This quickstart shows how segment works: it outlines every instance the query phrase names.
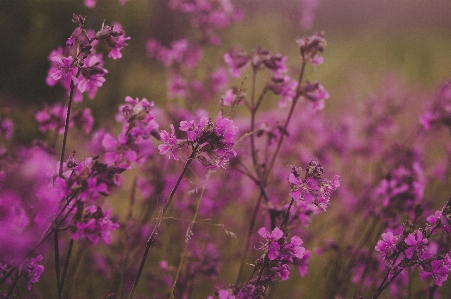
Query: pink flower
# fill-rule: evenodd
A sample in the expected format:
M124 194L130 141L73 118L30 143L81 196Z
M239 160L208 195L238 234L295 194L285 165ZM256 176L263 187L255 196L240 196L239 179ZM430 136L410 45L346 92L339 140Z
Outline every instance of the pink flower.
M82 93L87 91L89 98L92 99L94 98L97 92L98 88L102 86L105 81L104 75L108 73L107 69L102 68L103 61L101 61L101 55L92 55L84 60L84 65L82 69L80 78L79 79L79 83L77 86L78 90Z
M73 66L74 61L72 57L73 56L65 57L53 56L51 60L53 62L57 64L58 70L54 71L51 75L52 79L56 81L59 81L68 78L73 81L73 82L76 86L78 84L78 80L75 76L77 72L77 67Z
M28 290L31 290L31 284L33 284L39 282L41 274L44 272L44 266L42 265L37 264L37 262L39 262L43 260L43 259L42 255L38 255L37 257L31 259L28 265L27 270L27 276L29 277L28 286Z
M160 138L163 143L158 146L159 152L163 155L169 152L170 152L175 160L178 160L177 150L178 148L177 143L177 139L175 136L175 130L173 125L171 123L170 128L171 126L171 133L167 132L166 130L162 130L160 133ZM170 154L169 157L170 159Z
M393 253L396 249L396 244L400 236L398 234L397 236L393 235L393 233L389 231L390 232L383 233L382 236L382 240L379 240L375 248L376 251L380 252L380 255L385 259Z
M283 237L283 231L278 228L275 228L271 233L264 227L263 227L258 230L259 235L266 239L268 243L268 257L270 260L274 260L278 257L280 248L280 245L276 241Z
M231 106L235 98L235 94L233 90L231 89L227 89L225 95L220 99L222 99L224 106Z
M229 67L230 74L234 77L240 78L239 77L241 76L240 71L240 69L244 69L248 66L250 61L250 57L246 52L237 50L233 50L229 52L228 52L223 56L224 60Z

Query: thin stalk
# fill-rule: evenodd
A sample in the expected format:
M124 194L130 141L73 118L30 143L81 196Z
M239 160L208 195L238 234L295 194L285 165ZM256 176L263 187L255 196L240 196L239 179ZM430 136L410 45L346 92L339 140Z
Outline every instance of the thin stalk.
M399 270L398 271L398 272L392 276L390 280L387 281L388 276L390 272L390 269L387 273L383 281L371 299L376 299L385 289L402 271L403 269Z
M59 131L61 127L62 123L60 122L58 122L58 125L54 132L54 134L50 143L50 147L53 149L56 145L57 139L58 139ZM61 115L62 114L64 109L64 105L61 105L60 112L59 110L59 115Z
M62 293L63 287L66 277L67 272L69 265L70 260L73 249L74 241L75 240L71 239L69 245L65 261L62 278L59 284L59 291L61 295L60 299L62 298ZM77 209L75 217L75 223L80 222L83 216L83 203L78 201L77 205ZM57 226L54 231L58 231ZM62 222L59 222L58 225L61 225Z
M202 188L193 218L189 225L187 232L187 236L191 233L194 225L197 220L198 212L203 198L204 192L206 188L207 183L210 177L211 172L209 171L207 174L205 183L203 187ZM175 276L173 285L170 298L173 299L175 295L175 290L176 286L181 270L185 257L186 257L187 249L190 239L191 238L187 237L183 251L182 253L180 262Z
M195 158L197 154L198 146L196 146L185 164L183 169L163 208L160 213L159 217L157 218L156 223L150 236L146 243L145 251L141 260L139 268L130 294L129 299L132 299L136 290L138 284L146 261L149 250L155 239L157 234L158 229L165 214L175 193L179 186L181 181L185 174L188 168L191 163Z
M292 117L295 106L300 96L301 90L301 85L303 78L304 73L305 71L306 63L303 59L301 69L298 80L298 88L297 86L296 94L293 99L292 102L288 116L283 127L283 132L287 132L287 128ZM285 135L283 134L282 134L277 144L277 146L270 163L268 168L265 169L264 176L264 182L267 183L270 174L281 147Z
M280 222L279 229L283 230L283 228L288 220L290 210L294 201L294 199L292 198L288 207L285 213L281 223Z
M7 294L6 298L10 298L14 289L16 286L18 281L21 276L22 275L18 275L18 276L14 278L13 283L9 289L8 293Z
M71 107L75 86L74 82L75 81L71 80L70 90L70 94L68 100L66 117L64 133L60 159L59 172L59 177L62 177L63 167L64 156L67 140L70 118ZM76 78L78 78L81 72L81 68L79 68L77 74L76 73Z
M128 239L127 226L124 230L125 237L120 244L120 252L123 252L120 258L120 269L118 275L119 284L116 288L117 299L121 298L123 285L124 275L126 264L129 259L130 251L124 250L127 245L126 242ZM132 185L130 193L130 201L128 213L126 217L125 223L128 224L133 215L133 210L136 198L136 191L138 178L135 175Z
M59 233L57 229L54 229L53 233L54 237L54 250L55 266L56 278L57 288L58 298L60 299L62 298L61 287L60 265L59 252L59 240L58 235ZM55 219L55 225L56 223L57 219L56 221Z
M73 251L74 239L71 239L69 243L68 251L66 257L66 259L62 276L61 281L60 287L61 291L62 292L64 284L69 266L69 263L71 255Z
M249 244L255 225L255 221L261 202L263 195L260 193L255 206L253 216L252 216L250 225L249 225L247 237L246 239L245 250L240 263L240 266L236 282L235 284L238 285L239 282L242 275L243 270L245 262L247 257Z
M257 110L255 106L255 99L256 77L256 71L257 70L253 69L252 77L251 98L251 109L250 107L251 113L251 132L254 132L255 128L255 122L256 114ZM258 164L258 159L255 147L255 134L252 134L250 140L251 150L254 169L257 175L257 177L260 177L260 172Z

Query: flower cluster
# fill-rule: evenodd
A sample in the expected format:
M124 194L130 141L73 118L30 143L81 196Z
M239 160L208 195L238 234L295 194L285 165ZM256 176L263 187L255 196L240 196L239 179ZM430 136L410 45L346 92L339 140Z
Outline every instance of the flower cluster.
M58 103L50 107L44 107L44 110L39 111L35 114L35 118L39 125L39 129L41 132L50 131L56 131L60 134L63 134L64 130L63 124L66 116L66 112L61 104ZM78 128L82 128L86 134L90 134L94 122L94 118L92 117L90 108L85 108L82 110L71 114L68 126L69 128L73 128L74 126Z
M128 96L125 99L126 104L119 106L120 111L116 116L116 120L122 124L122 131L115 139L111 134L101 130L97 131L93 137L93 143L97 144L96 148L104 152L104 158L107 163L126 169L130 167L132 163L141 163L152 153L152 149L150 137L152 136L159 139L158 132L159 125L156 121L156 116L153 109L154 103L149 101L145 98L141 99L134 99Z
M380 254L389 270L389 280L393 279L406 268L413 266L419 270L419 274L421 279L433 278L434 282L437 286L441 286L447 279L448 275L451 271L451 263L450 252L442 252L444 247L437 247L431 240L432 235L440 228L446 234L450 234L449 225L451 220L450 205L450 200L441 211L436 211L434 214L427 217L427 225L423 228L415 230L411 233L406 232L411 229L409 225L404 230L404 234L395 235L390 231L382 234L382 240L379 240L375 248Z
M234 138L238 131L237 127L233 125L233 121L222 116L222 112L219 113L215 124L209 117L202 117L197 123L194 121L181 121L179 129L187 134L186 139L178 140L175 135L175 130L173 125L171 125L171 134L165 130L161 130L160 137L163 143L158 146L161 154L165 154L170 153L176 161L178 158L177 150L188 145L192 146L196 153L196 158L207 168L226 167L230 155L236 156L236 152L232 149L235 143ZM204 152L207 156L201 155Z
M339 176L335 175L331 181L327 180L322 177L323 173L323 168L316 160L312 160L307 167L304 179L300 179L300 175L297 168L293 168L288 178L291 185L291 189L290 196L297 201L301 200L306 203L315 205L325 212L330 203L330 199L331 191L337 190L340 185L339 180Z
M86 92L89 98L93 99L97 92L98 88L102 86L105 81L104 76L109 72L101 66L103 66L102 54L97 54L95 48L100 40L104 40L111 49L107 56L111 58L117 59L122 57L121 50L128 45L124 42L131 38L126 36L119 23L111 26L105 25L96 33L92 30L85 28L85 18L80 15L74 14L72 20L77 26L67 41L64 50L61 46L56 50L52 51L48 57L51 64L46 80L47 84L51 86L61 83L67 91L68 95L71 91L71 82L76 88L74 91L74 101L78 102L82 100L82 94Z
M168 98L177 98L189 100L194 99L202 99L208 102L217 93L223 90L226 86L228 82L228 75L223 67L218 67L210 70L208 74L202 78L193 75L192 69L199 69L199 65L203 57L203 51L201 46L218 46L221 41L215 32L218 29L222 29L227 26L233 21L239 21L241 17L241 13L235 8L229 0L186 1L182 0L171 0L168 7L175 13L179 13L186 14L189 18L191 25L199 31L200 38L190 41L185 38L172 41L168 47L162 44L159 40L151 39L146 44L148 58L154 58L161 62L167 69L168 78L166 82Z
M318 32L311 35L311 36L296 40L297 44L298 44L301 58L302 61L308 62L314 65L318 65L322 64L324 60L322 56L318 55L323 52L325 47L327 43L324 37L324 33Z
M75 231L72 235L72 239L81 239L88 238L92 243L97 244L101 240L108 244L112 243L111 242L111 233L116 230L119 226L118 224L114 223L110 220L110 215L113 209L109 209L104 213L101 208L94 205L92 205L85 208L85 213L82 221L75 223Z
M169 6L172 10L181 12L190 16L192 26L200 31L201 35L201 44L207 44L217 46L219 45L221 41L219 36L215 34L215 30L222 29L227 26L233 21L240 21L243 17L242 12L234 7L230 0L217 0L197 1L175 0L169 1Z
M423 113L420 117L420 123L425 130L430 130L433 125L443 125L449 127L451 126L451 81L446 81L440 88L437 95L436 99L431 108Z

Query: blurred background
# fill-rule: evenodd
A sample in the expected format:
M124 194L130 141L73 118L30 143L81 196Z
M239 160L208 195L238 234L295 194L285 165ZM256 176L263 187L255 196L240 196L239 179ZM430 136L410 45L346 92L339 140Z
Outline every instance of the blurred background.
M325 62L314 74L331 93L331 109L338 105L338 99L351 93L357 96L369 94L388 73L394 74L407 85L434 88L438 83L451 76L451 16L451 2L446 0L321 0L314 10L314 18L311 29L306 30L301 27L302 1L296 0L271 1L257 0L235 1L235 5L243 10L245 17L243 22L234 24L219 32L222 42L220 48L205 54L205 60L214 59L216 64L222 63L222 54L236 44L249 51L260 46L290 57L289 64L296 65L297 47L293 40L316 31L325 31L328 46L324 54ZM3 110L6 106L36 109L44 103L53 103L59 100L64 92L61 88L46 86L45 79L49 66L47 57L52 50L64 44L74 28L71 18L73 12L87 17L88 27L98 30L105 19L107 24L118 22L122 24L127 35L132 37L128 47L123 50L123 58L117 61L107 60L106 67L109 71L104 87L100 89L96 100L87 104L92 106L94 115L98 117L115 109L125 96L146 97L159 103L163 102L165 97L165 76L161 65L146 57L145 44L149 38L156 38L167 44L173 40L189 35L191 31L179 17L167 8L166 1L129 0L123 7L113 0L98 0L96 8L90 9L85 7L82 0L71 1L65 0L1 0L0 5L0 66L0 103ZM18 133L26 142L31 140Z

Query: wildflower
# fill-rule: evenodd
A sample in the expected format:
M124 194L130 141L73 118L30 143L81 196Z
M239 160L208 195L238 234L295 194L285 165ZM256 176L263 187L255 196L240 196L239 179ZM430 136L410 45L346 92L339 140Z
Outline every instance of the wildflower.
M396 249L396 245L400 237L400 235L393 235L393 233L389 231L390 232L383 233L382 236L382 240L379 240L375 248L376 251L380 252L380 254L383 259L390 258L393 253L394 253Z
M51 75L52 79L56 81L62 80L68 78L72 81L75 85L78 84L78 80L75 76L77 72L77 68L74 64L74 60L72 56L66 57L53 56L51 60L52 60L52 62L56 63L58 67L58 70L54 71Z
M101 59L101 55L92 55L84 60L84 65L81 70L81 75L79 79L79 83L77 86L78 90L83 93L83 92L87 91L89 98L92 99L94 98L97 92L98 88L102 86L105 81L104 75L108 73L107 69L102 68L103 61Z
M76 223L75 227L76 231L72 235L72 239L82 239L87 238L96 245L100 240L102 240L109 245L111 242L111 232L116 230L120 226L117 224L112 222L109 217L113 209L108 210L104 213L101 208L94 206L88 206L85 210L85 215L83 221Z
M306 82L301 88L301 94L306 98L314 103L313 107L315 111L319 111L323 109L325 105L324 101L329 98L329 94L325 88L318 82L314 83L309 82L311 81L306 81Z
M36 258L31 258L31 259L27 267L27 273L26 273L29 278L28 283L28 290L31 290L31 284L33 284L39 282L41 274L44 272L44 266L37 263L43 260L42 254L35 257Z
M174 160L178 160L177 150L178 148L177 142L177 138L175 136L175 130L173 125L171 123L170 128L171 126L171 133L167 132L166 130L162 130L160 134L160 138L163 143L158 146L159 152L163 155L169 152L173 155Z
M300 39L296 40L297 44L298 44L301 57L302 61L309 62L315 65L320 65L323 61L322 57L319 56L319 53L323 52L325 47L327 44L325 39L322 33L314 33L313 35Z
M422 268L423 268L419 273L421 281L422 280L424 280L430 277L432 277L434 280L435 285L440 286L447 280L448 276L448 274L451 270L449 262L449 253L448 253L445 258L444 260L434 260L429 263L431 264L424 264Z
M232 50L223 55L224 60L229 67L230 74L234 77L240 78L238 77L242 76L240 74L240 69L243 69L249 65L250 60L250 56L243 50Z

